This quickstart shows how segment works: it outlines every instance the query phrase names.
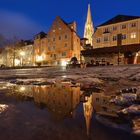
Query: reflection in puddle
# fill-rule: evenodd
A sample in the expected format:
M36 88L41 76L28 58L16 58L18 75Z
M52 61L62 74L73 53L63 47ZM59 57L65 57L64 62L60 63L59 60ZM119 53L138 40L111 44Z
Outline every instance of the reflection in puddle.
M0 104L0 113L1 113L5 111L6 111L6 110L8 107L8 105L4 104Z
M90 129L93 124L92 122L93 114L94 113L95 118L101 123L105 124L105 125L128 130L132 130L136 130L137 134L139 131L139 125L140 119L137 115L137 118L124 118L126 117L120 115L119 112L120 110L124 109L124 107L116 104L111 101L117 96L113 95L106 95L101 91L95 88L96 89L82 89L81 91L80 84L76 83L73 84L69 82L63 82L61 83L57 83L45 85L25 85L22 83L21 85L5 83L1 83L0 85L0 89L2 90L6 89L8 97L13 97L21 101L33 101L37 107L41 108L42 109L46 109L50 114L53 119L58 121L62 121L68 118L72 118L75 119L75 115L77 111L77 109L82 103L82 106L83 114L82 114L85 121L86 131L86 133L89 137L91 129L90 131ZM8 108L8 104L4 106L0 106L0 112L3 111ZM134 123L134 127L131 129L131 125L130 124Z

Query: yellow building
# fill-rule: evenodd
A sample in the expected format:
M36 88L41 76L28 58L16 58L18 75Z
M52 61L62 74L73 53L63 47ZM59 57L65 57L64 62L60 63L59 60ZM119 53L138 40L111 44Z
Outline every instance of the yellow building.
M117 46L117 36L118 34L122 34L122 45L140 44L140 17L133 16L129 16L119 15L102 24L98 26L96 31L93 37L93 48L111 47L116 46Z
M140 17L136 16L131 16L119 15L115 17L98 26L96 29L96 31L93 36L93 49L84 51L83 52L82 54L90 60L92 59L95 61L103 62L107 62L109 64L114 64L112 65L121 64L139 64L140 62Z
M34 43L35 48L36 62L38 61L42 61L49 65L65 65L70 61L72 57L76 57L80 62L80 37L77 35L76 30L76 23L75 21L71 23L67 23L58 16L57 16L51 26L46 36L45 33L40 33L44 35L42 35L38 34L35 38Z

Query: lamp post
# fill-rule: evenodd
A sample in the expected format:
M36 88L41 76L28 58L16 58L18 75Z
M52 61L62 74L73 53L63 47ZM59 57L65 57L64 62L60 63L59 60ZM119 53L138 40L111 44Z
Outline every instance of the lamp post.
M21 60L21 66L23 66L23 57L25 56L25 52L23 51L20 52Z
M118 53L118 66L120 63L120 48L122 44L122 34L118 34L117 37L117 41Z

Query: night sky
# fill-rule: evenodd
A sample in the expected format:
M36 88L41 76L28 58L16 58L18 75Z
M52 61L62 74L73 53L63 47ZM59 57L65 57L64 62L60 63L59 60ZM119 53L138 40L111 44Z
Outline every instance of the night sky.
M10 37L17 36L17 37L25 39L29 39L33 37L33 35L41 31L43 31L47 32L53 21L56 16L58 15L62 18L67 22L72 22L70 21L76 20L78 33L82 38L83 34L84 26L85 23L87 11L87 6L90 1L91 7L92 17L94 25L95 26L96 26L115 16L119 14L129 15L140 16L140 0L0 0L0 34L2 34L6 36L6 37Z

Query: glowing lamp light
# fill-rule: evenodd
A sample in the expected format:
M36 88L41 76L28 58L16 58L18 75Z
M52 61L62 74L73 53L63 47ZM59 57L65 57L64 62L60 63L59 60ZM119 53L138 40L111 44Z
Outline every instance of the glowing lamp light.
M15 59L15 64L16 66L20 65L20 60L19 59Z
M4 104L0 104L0 113L4 112L8 107L8 105Z
M43 61L43 57L41 56L36 56L36 61L39 62Z
M61 66L66 66L67 65L67 61L62 61L61 64Z
M21 86L23 87L20 87L20 91L25 91L25 87Z
M24 50L23 52L22 50L20 53L21 56L24 56L25 54Z

